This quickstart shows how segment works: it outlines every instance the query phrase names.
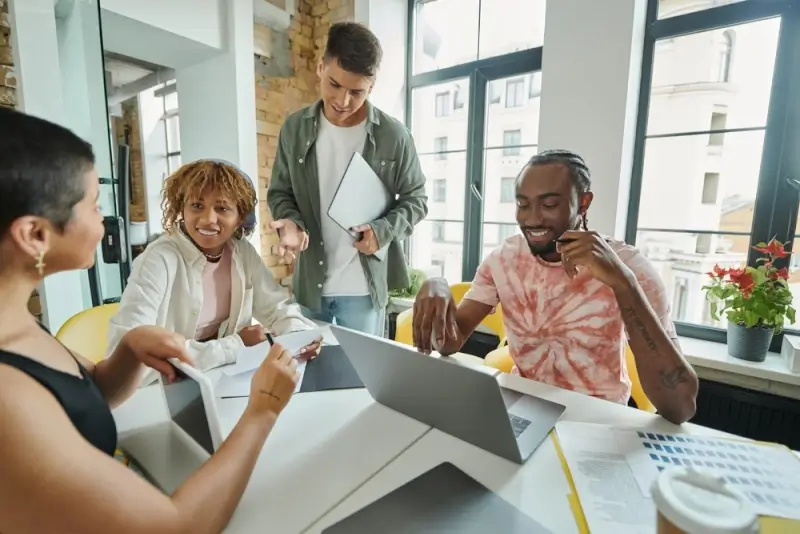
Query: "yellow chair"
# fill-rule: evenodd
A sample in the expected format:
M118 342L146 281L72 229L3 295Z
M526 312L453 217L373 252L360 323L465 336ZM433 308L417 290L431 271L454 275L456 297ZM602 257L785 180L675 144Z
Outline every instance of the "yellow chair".
M504 373L511 373L514 366L513 358L511 358L508 346L501 342L501 346L487 354L484 360L485 365L492 367L499 370Z
M413 345L413 310L409 309L398 314L396 321L396 329L394 340L401 343L409 345ZM505 334L505 329L502 320L502 309L499 304L495 311L491 313L483 320L481 324L491 330L500 338L504 340ZM455 303L459 304L471 286L470 282L463 282L451 285L451 290Z
M107 339L110 320L119 308L119 303L110 303L84 310L73 316L65 322L56 334L56 338L70 350L95 363L104 359L107 346Z
M409 309L397 315L394 340L407 345L413 345L413 310ZM487 316L481 324L493 331L499 337L503 338L505 334L505 330L502 321L502 312L499 304L497 309L492 313ZM468 282L461 282L451 286L451 291L456 304L460 303L472 284ZM457 353L450 356L460 362L483 366L485 363L483 359L477 356L463 353Z
M652 413L656 413L656 408L645 394L639 378L634 357L629 345L626 345L626 363L627 369L632 385L631 395L639 409ZM501 346L488 354L485 359L485 364L506 373L510 373L514 365L507 346Z
M634 356L629 345L626 345L626 363L628 374L632 384L631 396L639 409L652 413L657 412L655 407L646 395L642 387L638 373Z

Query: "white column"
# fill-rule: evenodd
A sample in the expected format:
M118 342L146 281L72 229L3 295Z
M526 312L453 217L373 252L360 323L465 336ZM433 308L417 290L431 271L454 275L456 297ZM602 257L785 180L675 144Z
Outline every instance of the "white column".
M596 197L588 214L591 229L623 238L628 205L645 24L646 1L640 0L619 0L600 2L596 0L558 0L547 3L543 60L542 97L539 131L539 150L559 148L572 150L584 157L592 173L592 189Z
M355 0L355 21L364 24L378 37L383 49L382 66L377 78L370 100L376 107L405 123L405 62L408 49L407 32L407 15L408 9L406 0Z
M19 109L27 113L69 127L64 107L61 78L57 75L60 71L59 51L53 0L11 0L10 9L15 67L17 78L17 92ZM42 301L43 321L54 334L67 319L84 308L83 288L88 281L86 271L69 271L50 276L43 281L38 289Z
M254 186L258 188L258 170L255 107L255 90L253 32L253 0L231 0L225 6L225 48L223 52L207 60L176 70L176 75L180 112L180 130L182 161L187 162L203 158L218 158L227 160L241 167L254 181ZM260 250L258 222L251 241L256 248Z

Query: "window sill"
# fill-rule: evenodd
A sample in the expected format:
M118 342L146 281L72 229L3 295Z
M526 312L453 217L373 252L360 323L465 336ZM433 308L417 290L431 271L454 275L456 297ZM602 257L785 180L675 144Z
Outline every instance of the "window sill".
M784 358L779 354L770 352L764 362L758 363L743 361L728 356L726 344L685 337L680 337L679 340L684 354L689 362L695 369L700 377L750 389L768 392L787 397L800 399L800 373L791 372ZM398 313L413 307L414 298L391 298L388 311ZM479 327L478 330L489 334L493 332Z

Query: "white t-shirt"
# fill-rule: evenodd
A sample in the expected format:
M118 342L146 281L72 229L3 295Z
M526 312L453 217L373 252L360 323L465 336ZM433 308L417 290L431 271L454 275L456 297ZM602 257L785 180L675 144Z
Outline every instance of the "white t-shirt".
M354 153L363 151L367 136L366 131L366 121L351 127L338 127L329 122L321 111L317 138L315 146L320 190L321 227L327 265L326 278L322 291L322 296L363 296L369 294L369 287L358 256L358 250L353 246L354 238L327 216L327 212L340 182Z

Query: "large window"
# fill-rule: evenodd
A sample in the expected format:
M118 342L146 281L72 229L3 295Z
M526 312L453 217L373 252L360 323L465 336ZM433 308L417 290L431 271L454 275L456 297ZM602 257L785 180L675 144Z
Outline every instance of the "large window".
M710 0L687 3L680 0L650 0L643 64L643 76L627 238L651 259L664 281L679 334L724 342L726 323L712 320L702 287L715 263L726 267L755 265L757 257L750 246L774 237L786 242L796 239L798 192L790 178L800 177L800 161L795 157L799 136L797 87L800 80L800 60L795 53L800 43L800 20L793 11L800 6L795 0ZM800 303L800 272L793 270L790 284Z
M541 79L542 40L544 32L545 0L411 0L409 17L410 61L406 122L412 130L423 170L429 180L429 194L432 198L427 219L417 226L407 246L412 265L429 273L441 274L453 282L472 279L479 263L499 242L516 231L513 180L524 164L537 151ZM442 157L442 139L446 139L446 158ZM453 13L459 13L459 24L453 24Z

